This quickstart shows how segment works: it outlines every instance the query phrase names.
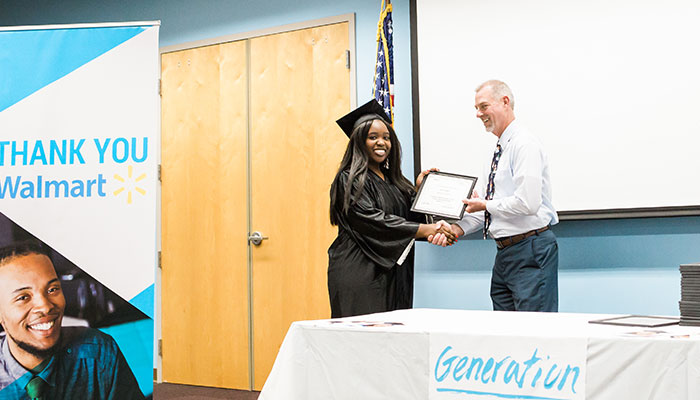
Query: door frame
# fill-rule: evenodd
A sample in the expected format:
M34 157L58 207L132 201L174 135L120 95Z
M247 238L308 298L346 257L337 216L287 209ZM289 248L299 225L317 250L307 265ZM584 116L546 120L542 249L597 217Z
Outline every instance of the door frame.
M346 22L348 23L348 60L350 75L350 109L355 109L357 105L357 95L356 84L357 80L356 61L355 19L355 13L349 13L334 16L246 32L187 42L174 45L159 47L159 75L162 70L160 63L163 54L179 51L243 40L249 40L254 38L305 29ZM160 344L162 340L161 310L162 304L161 286L162 282L162 267L160 263L162 244L161 238L162 210L159 186L157 204L157 240L159 259L155 285L156 294L155 315L155 344L154 342L156 364L154 374L154 380L158 383L163 383L163 374L162 355L160 351ZM249 256L248 265L248 316L249 346L249 365L250 387L253 390L253 359L252 292L252 278L251 261ZM250 120L246 129L246 135L250 138ZM159 152L158 156L160 173L160 165L161 155ZM248 222L248 231L250 231L250 212ZM246 186L250 197L249 181ZM250 171L248 171L248 181L250 177Z

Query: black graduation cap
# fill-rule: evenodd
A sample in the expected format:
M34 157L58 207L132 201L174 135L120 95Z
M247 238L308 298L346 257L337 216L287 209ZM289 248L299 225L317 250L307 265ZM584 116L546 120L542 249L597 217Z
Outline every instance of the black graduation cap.
M381 118L389 124L391 124L391 120L385 112L383 107L374 98L368 102L347 114L336 121L337 123L349 138L350 137L355 127L362 123L372 119Z

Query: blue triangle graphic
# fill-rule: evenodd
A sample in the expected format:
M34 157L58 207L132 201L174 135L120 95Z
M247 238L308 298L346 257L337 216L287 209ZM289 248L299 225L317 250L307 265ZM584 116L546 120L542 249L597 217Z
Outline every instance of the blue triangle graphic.
M145 314L152 319L154 318L154 298L155 300L154 283L130 300L129 302Z
M117 343L127 362L133 373L136 378L142 392L147 396L153 393L153 369L154 365L153 361L154 339L154 321L151 319L144 319L123 324L100 328L100 330L112 336Z
M45 86L70 73L85 64L137 35L147 28L142 26L132 26L128 27L106 27L15 31L0 31L0 112L15 104Z

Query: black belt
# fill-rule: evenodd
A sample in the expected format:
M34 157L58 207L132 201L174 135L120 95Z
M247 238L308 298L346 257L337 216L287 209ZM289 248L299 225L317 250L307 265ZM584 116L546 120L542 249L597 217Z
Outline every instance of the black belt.
M534 235L538 235L543 232L544 232L551 228L548 224L547 226L537 229L521 234L511 236L502 238L496 238L495 240L497 247L499 250L517 243L529 237Z

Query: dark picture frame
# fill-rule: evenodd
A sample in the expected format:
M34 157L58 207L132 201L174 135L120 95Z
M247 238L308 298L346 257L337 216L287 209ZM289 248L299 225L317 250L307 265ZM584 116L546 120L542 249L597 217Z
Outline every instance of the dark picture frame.
M411 211L448 219L458 220L462 218L466 207L461 200L470 198L478 179L477 177L437 171L433 171L426 175L412 204Z

